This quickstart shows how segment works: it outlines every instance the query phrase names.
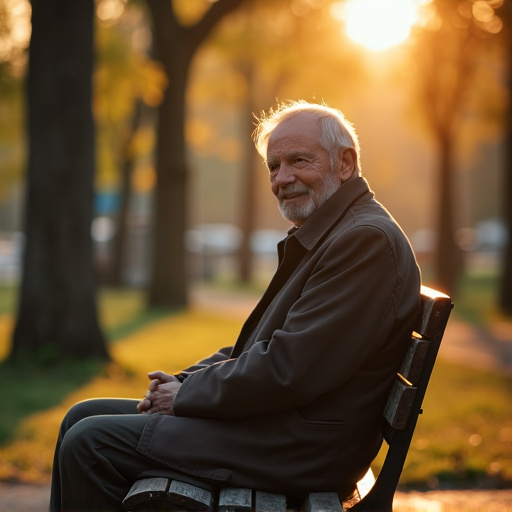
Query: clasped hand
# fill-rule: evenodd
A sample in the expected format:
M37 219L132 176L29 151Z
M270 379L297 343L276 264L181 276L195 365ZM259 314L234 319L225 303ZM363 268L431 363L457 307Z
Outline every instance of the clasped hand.
M148 373L150 381L149 388L145 396L137 406L138 413L149 414L155 414L170 415L174 416L174 411L173 407L175 398L182 384L176 377L160 371Z

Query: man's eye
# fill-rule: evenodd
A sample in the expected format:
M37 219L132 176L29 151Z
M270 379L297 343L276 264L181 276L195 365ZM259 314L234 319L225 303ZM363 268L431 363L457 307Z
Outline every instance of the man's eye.
M274 182L277 177L279 171L279 167L278 165L274 165L269 167L269 173L270 181L273 182Z

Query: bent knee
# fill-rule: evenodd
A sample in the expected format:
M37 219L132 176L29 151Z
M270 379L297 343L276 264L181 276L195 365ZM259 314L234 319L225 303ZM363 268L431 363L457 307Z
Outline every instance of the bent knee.
M93 447L97 441L96 429L94 425L94 418L90 417L86 417L77 421L69 427L63 438L59 453L59 456L62 462L66 461L67 462L74 458L83 458L87 453L94 449Z
M91 402L90 401L86 401L77 403L70 408L64 418L63 423L66 424L68 430L74 425L84 418L95 415Z
M79 402L72 406L67 413L62 423L65 432L81 420L86 418L100 415L121 414L137 414L136 405L138 401L122 399L101 399L91 399Z

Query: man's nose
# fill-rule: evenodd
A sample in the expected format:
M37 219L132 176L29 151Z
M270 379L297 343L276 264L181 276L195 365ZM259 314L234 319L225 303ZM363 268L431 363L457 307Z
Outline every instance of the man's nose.
M275 184L280 187L285 186L296 181L296 177L292 166L288 165L285 163L281 163L279 170L275 178Z

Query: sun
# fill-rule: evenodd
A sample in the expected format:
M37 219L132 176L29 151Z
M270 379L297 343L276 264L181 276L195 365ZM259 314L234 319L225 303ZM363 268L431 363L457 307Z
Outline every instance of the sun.
M426 2L419 0L347 0L339 4L340 10L333 14L345 20L347 33L352 40L372 50L383 50L402 43L408 38L411 28L418 19L419 4Z

